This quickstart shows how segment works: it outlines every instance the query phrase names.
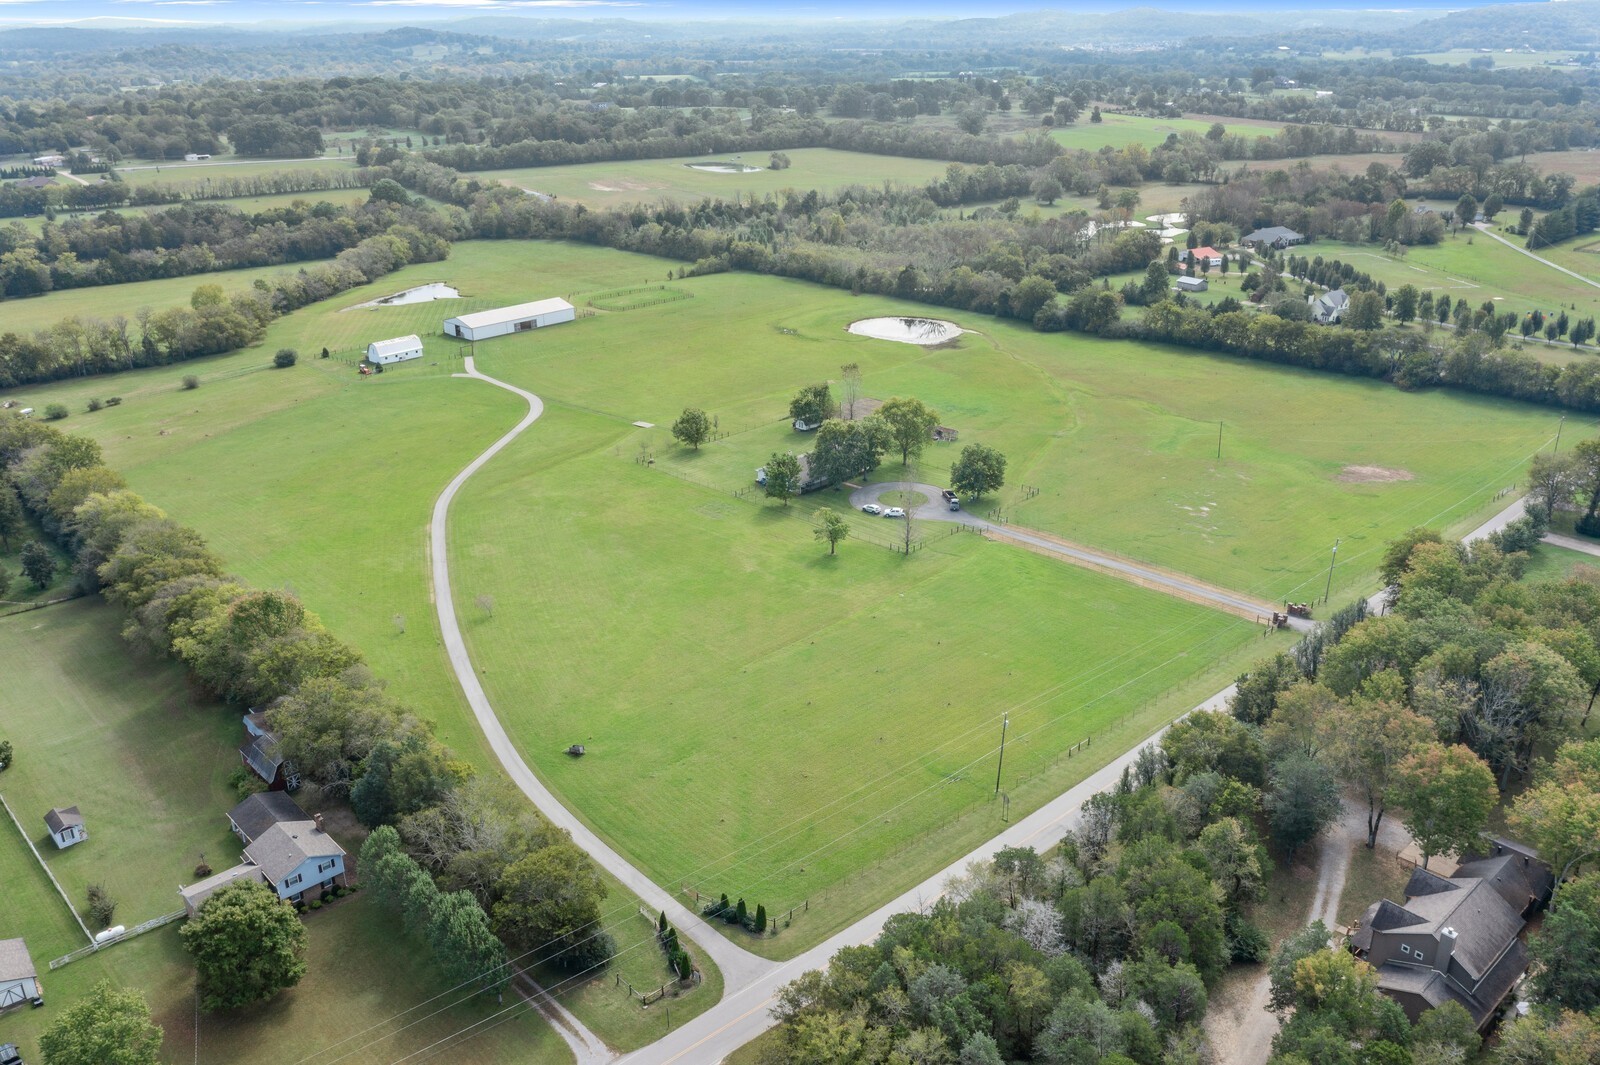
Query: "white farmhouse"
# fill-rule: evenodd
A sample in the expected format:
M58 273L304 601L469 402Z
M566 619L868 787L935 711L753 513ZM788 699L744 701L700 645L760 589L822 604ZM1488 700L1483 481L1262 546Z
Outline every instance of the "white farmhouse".
M553 298L512 306L467 314L444 320L443 330L446 335L467 340L481 340L575 320L575 307L564 299Z
M35 968L23 938L0 940L0 1010L40 996Z
M423 343L416 334L369 343L366 357L368 362L376 365L391 364L421 357L423 353Z

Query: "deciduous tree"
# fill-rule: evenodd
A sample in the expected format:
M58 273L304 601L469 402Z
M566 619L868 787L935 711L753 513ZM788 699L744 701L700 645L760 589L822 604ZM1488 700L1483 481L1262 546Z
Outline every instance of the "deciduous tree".
M118 987L103 979L64 1010L39 1037L40 1052L46 1065L155 1065L160 1059L162 1029L151 1022L149 1009L143 995L137 990Z
M764 492L767 497L777 499L787 506L791 500L800 494L801 484L801 472L799 460L793 453L787 452L780 453L774 452L765 465L765 477Z
M1004 483L1007 461L1005 456L997 450L986 445L974 443L964 446L958 460L951 468L951 487L960 495L980 498L984 493L998 490Z
M1417 747L1432 738L1434 730L1432 723L1395 702L1358 696L1333 705L1332 712L1321 724L1324 731L1323 747L1343 781L1359 789L1368 803L1367 828L1367 848L1374 848L1399 763Z
M710 418L705 412L697 408L685 408L671 428L672 436L682 443L696 450L710 437L712 429Z
M830 556L835 554L837 544L848 537L850 530L849 522L830 508L823 507L819 510L817 516L819 524L813 530L817 540L828 543Z
M38 540L31 540L24 544L20 553L21 573L41 591L49 585L56 571L56 562L49 550Z
M208 1010L231 1009L264 1001L300 981L307 969L304 957L307 940L306 930L291 906L281 901L270 887L257 881L240 880L215 892L186 923L180 933L184 947L195 960L201 1005Z
M1534 785L1517 798L1510 814L1510 823L1540 854L1558 874L1576 857L1594 849L1600 839L1600 739L1564 744L1550 762L1536 773Z
M1539 931L1529 939L1528 948L1533 961L1531 980L1536 996L1546 1005L1593 1014L1600 1010L1600 872L1575 878L1559 887L1553 903Z
M834 416L837 410L828 383L824 382L802 388L790 402L789 417L793 421L811 425L817 425Z
M1475 844L1498 800L1492 773L1484 762L1465 746L1428 743L1419 746L1395 767L1392 798L1403 810L1406 827L1422 849L1425 869L1431 856L1453 852L1464 853Z
M910 458L920 454L930 441L932 432L938 426L938 415L919 399L894 397L884 403L875 414L883 419L889 429L892 445L902 451L902 465L908 464Z
M1313 840L1339 814L1340 802L1336 780L1331 768L1303 753L1295 752L1281 758L1273 765L1264 804L1273 836L1292 859L1299 847Z

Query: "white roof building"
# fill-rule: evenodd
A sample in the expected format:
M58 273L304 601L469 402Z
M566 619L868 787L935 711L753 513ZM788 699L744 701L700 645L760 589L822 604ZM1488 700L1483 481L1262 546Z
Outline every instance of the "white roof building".
M366 357L368 362L375 364L390 364L417 358L423 355L423 342L416 334L369 343Z
M571 321L575 320L575 308L567 301L558 297L539 301L461 315L444 321L443 330L446 335L466 340L479 340Z

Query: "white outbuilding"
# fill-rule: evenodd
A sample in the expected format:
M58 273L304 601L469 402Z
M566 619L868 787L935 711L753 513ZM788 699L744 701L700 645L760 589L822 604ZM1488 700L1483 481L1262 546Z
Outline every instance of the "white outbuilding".
M443 326L445 335L468 340L480 340L572 321L575 319L575 308L567 301L558 297L544 300L496 309L470 313L445 320Z
M4 1009L40 996L36 970L24 941L19 938L0 940L0 1009Z
M368 345L366 358L368 362L379 365L396 363L421 357L424 353L422 340L416 334L373 342Z

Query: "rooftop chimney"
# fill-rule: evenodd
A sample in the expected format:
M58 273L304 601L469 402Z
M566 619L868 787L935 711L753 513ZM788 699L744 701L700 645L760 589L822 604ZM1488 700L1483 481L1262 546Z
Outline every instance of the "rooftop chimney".
M1447 926L1440 929L1439 936L1439 950L1435 965L1436 969L1441 972L1447 971L1457 940L1457 931L1452 927Z
M313 818L316 830L320 832L323 831L323 814L319 812L315 814Z

